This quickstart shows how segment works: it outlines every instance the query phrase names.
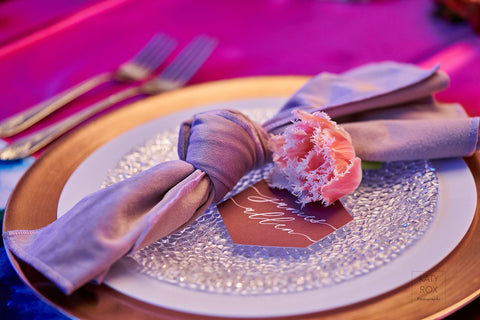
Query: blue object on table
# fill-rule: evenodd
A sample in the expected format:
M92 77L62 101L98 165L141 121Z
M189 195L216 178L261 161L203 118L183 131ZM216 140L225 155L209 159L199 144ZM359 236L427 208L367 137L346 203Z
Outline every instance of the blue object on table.
M23 283L16 273L9 260L2 239L0 245L0 320L19 320L26 319L30 320L57 319L66 319L68 318L38 298L28 286ZM0 219L3 226L3 216L7 201L16 184L23 174L30 166L36 158L30 157L26 159L17 161L0 161ZM0 140L0 148L7 144Z
M11 265L6 253L2 239L0 250L0 319L10 320L40 320L49 319L53 320L68 319L68 318L38 298L29 287L22 282Z
M23 174L31 165L34 162L35 158L31 157L22 160L14 161L4 161L0 160L0 210L4 210L6 206L7 201L11 193L19 180ZM8 144L0 139L0 149Z

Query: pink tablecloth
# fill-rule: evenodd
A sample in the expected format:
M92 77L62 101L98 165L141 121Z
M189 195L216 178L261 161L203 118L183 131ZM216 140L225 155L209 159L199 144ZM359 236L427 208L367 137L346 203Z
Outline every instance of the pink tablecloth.
M437 63L451 76L451 87L437 96L438 100L461 102L470 115L480 115L480 40L468 24L452 24L435 17L433 0L400 0L360 2L305 0L226 1L222 0L193 1L183 0L84 0L37 2L32 0L0 1L0 95L1 99L0 119L5 118L98 73L111 70L131 57L155 33L160 31L177 38L180 48L198 34L205 34L219 39L219 45L213 55L191 82L198 83L229 78L263 75L313 75L323 71L340 72L368 62L387 60L417 63L428 67ZM53 115L27 132L31 132L80 109L104 96L104 92L95 91ZM106 92L113 92L118 88L106 87ZM16 140L21 134L7 140Z
M128 59L157 31L162 31L178 39L180 47L196 35L203 33L218 38L220 44L212 57L191 82L196 83L227 78L262 75L306 74L311 75L324 71L340 72L367 62L385 60L431 64L440 62L452 77L451 89L441 94L442 100L462 102L471 114L480 115L480 103L476 88L480 75L480 46L478 38L467 24L453 25L434 17L434 3L429 0L377 1L355 4L331 1L290 1L284 0L256 1L105 0L82 8L78 11L0 47L0 68L2 75L0 82L0 94L2 98L1 119L41 101L62 90L100 72L111 70ZM99 98L95 93L54 115L50 120L56 120Z

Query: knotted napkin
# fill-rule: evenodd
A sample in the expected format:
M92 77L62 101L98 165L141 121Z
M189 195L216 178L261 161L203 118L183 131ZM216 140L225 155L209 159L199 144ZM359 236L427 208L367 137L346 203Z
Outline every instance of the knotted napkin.
M35 268L56 284L64 293L69 294L89 281L100 283L112 264L122 257L182 228L198 217L210 204L219 202L245 173L270 161L271 155L267 145L270 132L278 134L293 121L292 110L296 108L308 111L325 111L350 133L356 153L363 160L388 161L470 156L478 149L479 118L468 118L460 105L454 104L439 104L431 97L434 92L444 89L448 84L448 77L436 67L429 70L423 70L413 65L385 62L363 66L342 74L323 73L311 79L293 95L275 116L262 125L256 123L238 111L221 109L198 114L181 125L178 146L179 160L164 162L133 177L96 192L83 199L64 215L49 225L37 230L19 230L4 232L3 237L6 245L15 255Z

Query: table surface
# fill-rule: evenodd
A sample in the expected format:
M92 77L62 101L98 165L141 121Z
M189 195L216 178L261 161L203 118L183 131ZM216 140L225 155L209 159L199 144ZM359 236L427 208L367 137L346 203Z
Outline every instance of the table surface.
M3 101L0 110L0 120L50 97L96 74L111 70L134 55L154 33L163 32L177 39L179 50L196 35L204 34L217 38L220 44L207 62L192 79L192 84L231 78L270 75L314 75L325 71L338 73L369 62L389 60L413 63L427 67L439 63L451 78L450 87L435 96L440 101L461 103L470 116L480 116L480 39L468 23L452 23L435 16L436 7L433 0L383 0L361 2L306 0L223 1L219 0L192 1L180 0L82 0L37 2L33 0L0 1L0 95ZM0 319L65 319L66 317L39 299L17 277L6 256L3 244L0 253ZM121 89L122 85L108 85L75 101L24 133L30 133L79 110L110 93ZM11 163L0 163L0 209L4 204L8 193L22 173L36 158ZM454 319L480 319L480 302L477 300L448 317ZM20 138L23 133L2 142L10 142Z

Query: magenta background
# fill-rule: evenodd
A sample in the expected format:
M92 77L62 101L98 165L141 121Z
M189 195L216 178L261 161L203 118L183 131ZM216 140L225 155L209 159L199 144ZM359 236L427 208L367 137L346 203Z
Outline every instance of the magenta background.
M480 78L480 48L479 39L467 24L453 25L434 17L434 3L428 0L375 1L355 4L342 2L305 0L299 1L278 0L262 1L255 0L233 1L214 0L198 1L176 0L139 0L69 1L70 9L61 1L6 1L0 5L0 17L12 12L8 26L2 26L0 37L5 43L0 48L0 93L1 99L0 120L41 101L97 73L111 70L131 57L156 31L162 31L178 39L180 48L196 35L203 33L217 38L220 44L213 55L191 82L196 83L229 78L263 75L287 75L292 74L313 75L323 71L340 72L372 61L391 60L429 65L439 63L452 76L451 88L438 96L440 100L461 102L472 115L480 115L480 100L477 88ZM104 92L96 91L48 118L54 121L104 96ZM32 26L25 32L24 17L37 17L39 28ZM35 130L50 122L46 121L31 130ZM118 88L107 87L106 93ZM39 18L42 14L46 15L45 21Z
M198 1L177 0L0 0L0 120L43 100L95 74L111 70L134 55L155 32L162 31L179 40L179 49L195 36L202 33L219 39L219 45L212 56L191 82L196 83L239 77L267 75L313 75L323 71L340 72L373 61L392 60L430 66L437 63L451 76L451 87L436 96L439 100L460 102L470 115L480 116L480 39L467 23L454 25L434 17L434 2L430 0L381 0L359 3L313 0L209 0ZM27 132L32 132L84 107L122 86L104 86L105 91L96 91L61 110ZM478 319L478 301L454 317L466 318L467 314ZM7 140L16 140L21 134Z

